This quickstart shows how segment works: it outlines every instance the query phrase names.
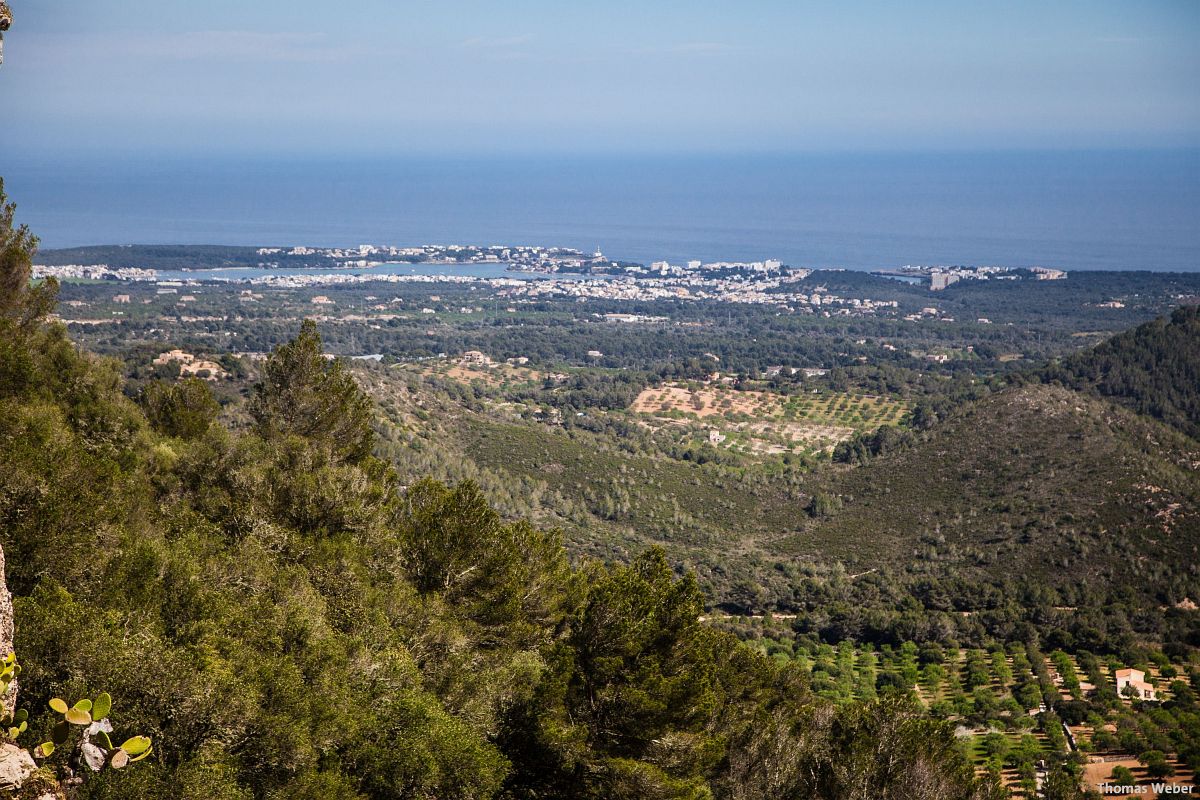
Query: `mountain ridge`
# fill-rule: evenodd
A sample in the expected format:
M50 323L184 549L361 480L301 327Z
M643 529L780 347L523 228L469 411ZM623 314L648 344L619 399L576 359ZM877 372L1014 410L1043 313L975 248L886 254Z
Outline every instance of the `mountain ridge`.
M1038 532L1094 538L1104 535L1148 535L1158 527L1165 535L1199 530L1200 445L1183 434L1110 403L1062 387L1029 385L1002 390L962 408L911 446L858 467L839 470L826 484L845 504L827 520L816 520L793 543L793 550L810 536L838 539L854 528L876 537L856 537L855 544L883 561L897 553L886 542L890 537L909 542L929 535L947 544L970 547L988 534L1007 551L1014 542L1032 546L1031 552L1013 554L1022 565L1049 553ZM880 562L861 557L845 559L853 568L879 566ZM1044 519L1054 502L1054 519Z

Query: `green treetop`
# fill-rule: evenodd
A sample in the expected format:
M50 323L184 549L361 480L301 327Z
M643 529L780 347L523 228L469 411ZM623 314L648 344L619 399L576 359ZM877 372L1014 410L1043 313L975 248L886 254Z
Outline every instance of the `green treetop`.
M372 403L357 385L341 361L328 359L322 354L321 341L314 321L304 320L297 338L275 348L266 363L261 382L257 384L250 405L250 411L264 437L296 435L327 445L342 459L352 462L361 460L370 454L374 437L371 427Z

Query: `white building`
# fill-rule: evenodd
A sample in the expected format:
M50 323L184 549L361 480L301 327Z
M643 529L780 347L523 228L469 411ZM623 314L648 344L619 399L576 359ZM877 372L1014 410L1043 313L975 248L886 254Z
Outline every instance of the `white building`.
M1123 698L1131 696L1136 699L1149 700L1156 700L1156 692L1154 687L1145 681L1145 675L1143 671L1132 669L1121 669L1116 671L1116 682L1118 695Z

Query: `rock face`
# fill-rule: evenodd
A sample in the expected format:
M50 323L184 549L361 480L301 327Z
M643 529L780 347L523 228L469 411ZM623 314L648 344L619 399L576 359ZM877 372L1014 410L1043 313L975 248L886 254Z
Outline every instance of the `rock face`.
M0 745L0 792L14 792L20 789L38 768L36 763L28 751L14 744L6 743ZM3 551L0 547L0 658L14 652L14 614L11 594L8 590L5 575L5 564ZM14 678L6 695L2 698L7 714L16 709L17 682ZM38 800L51 800L62 795L53 791L39 796Z
M15 651L14 642L14 614L11 594L8 590L6 580L5 560L2 548L0 548L0 659ZM16 710L17 680L13 679L7 694L0 698L9 713Z
M20 788L25 782L38 768L29 752L13 744L7 743L0 745L0 791L14 791Z

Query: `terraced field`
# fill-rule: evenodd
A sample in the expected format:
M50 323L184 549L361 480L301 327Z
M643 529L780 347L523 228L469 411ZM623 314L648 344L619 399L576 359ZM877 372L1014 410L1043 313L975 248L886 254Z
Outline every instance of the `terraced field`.
M710 443L748 453L812 453L831 450L836 444L849 438L857 431L873 430L881 425L899 423L911 408L899 399L860 394L816 391L810 394L790 395L754 390L738 390L725 384L664 384L642 390L631 406L631 410L663 424L698 422L708 433Z
M1038 764L1053 754L1064 755L1078 747L1086 764L1082 781L1093 788L1109 779L1115 766L1128 767L1149 792L1150 775L1123 738L1118 742L1117 731L1132 729L1158 706L1116 699L1115 670L1127 666L1112 656L1086 661L1059 651L1043 655L1020 644L972 650L919 649L909 642L897 648L858 648L845 641L839 646L787 640L788 621L761 617L741 622L758 630L756 644L763 653L796 663L808 672L815 692L838 703L872 698L890 687L909 688L932 715L955 721L963 747L980 773L994 772L1015 798L1037 798L1037 786L1044 777ZM1094 698L1098 682L1113 704L1100 714L1092 703L1086 719L1064 728L1059 717L1047 709L1051 702L1081 705L1078 701ZM1138 664L1163 698L1169 697L1168 685L1176 676L1188 674L1191 664L1171 664L1165 677L1163 664ZM1167 752L1167 760L1177 774L1167 782L1190 785L1195 777L1178 755ZM713 617L712 624L728 625L733 618ZM1070 706L1058 706L1055 710L1066 714Z
M540 385L546 376L541 372L521 366L505 363L482 363L466 359L428 361L422 363L417 371L424 375L451 379L468 385L479 383L489 389L505 389L528 388Z

